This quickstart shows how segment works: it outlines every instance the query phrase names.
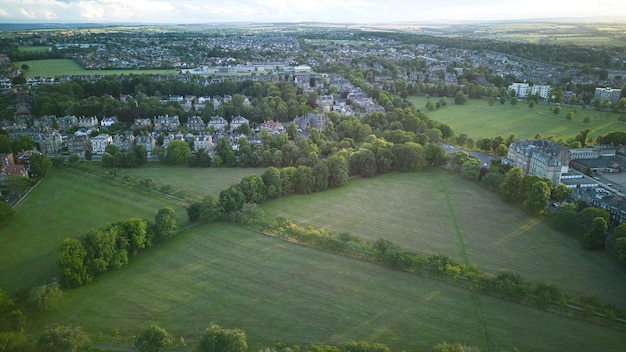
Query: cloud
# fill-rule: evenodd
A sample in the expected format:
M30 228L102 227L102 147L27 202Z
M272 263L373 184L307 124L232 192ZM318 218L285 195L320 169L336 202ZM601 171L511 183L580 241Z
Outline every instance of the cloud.
M2 0L0 4L0 20L14 22L115 22L158 23L198 23L248 21L267 22L285 21L368 22L421 21L432 19L476 20L517 19L578 16L621 16L626 18L626 7L622 5L623 0L597 0L592 4L587 1L573 0L563 1L527 0L523 2L503 0L448 0L444 1L420 0L244 0L222 1L190 0Z

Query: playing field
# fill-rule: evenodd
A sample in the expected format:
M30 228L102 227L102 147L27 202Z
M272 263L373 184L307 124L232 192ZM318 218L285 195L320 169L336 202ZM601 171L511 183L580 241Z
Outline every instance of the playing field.
M481 138L501 136L505 138L512 134L516 134L520 139L532 138L539 132L544 138L554 135L558 139L567 139L588 128L592 129L591 137L595 137L614 131L626 131L626 124L616 120L623 114L587 109L577 106L562 105L560 114L555 115L548 109L553 106L541 103L530 109L526 102L520 101L517 105L513 106L508 103L504 104L497 103L490 107L486 99L471 99L464 105L455 105L453 97L447 99L448 105L433 111L427 111L425 105L428 99L421 96L408 98L417 108L424 112L432 119L449 125L456 134L463 133L476 140ZM569 111L576 109L575 118L569 122L566 118ZM585 116L591 118L590 123L584 123ZM440 98L433 98L429 99L436 103Z
M28 65L29 70L25 72L25 76L30 78L35 77L54 77L68 75L102 75L157 74L177 74L178 70L171 69L165 70L86 70L73 60L69 59L48 59L44 60L38 60L20 61L13 63L13 67L20 67L24 64Z
M155 183L157 188L168 185L172 187L174 193L181 191L185 193L190 199L200 199L206 195L210 194L218 196L221 191L226 189L232 185L239 183L243 177L252 174L257 174L261 175L265 170L264 168L203 168L175 167L165 166L158 164L152 164L148 167L128 169L117 169L117 174L119 178L129 177L136 179L150 179Z
M242 328L246 333L251 352L281 341L289 345L334 344L363 340L385 343L396 351L427 351L440 341L461 341L485 351L513 350L516 346L522 351L596 351L619 350L626 337L624 333L480 294L475 301L470 291L453 285L389 269L382 266L308 248L256 233L233 225L217 223L194 228L136 258L128 267L107 274L85 287L68 291L58 310L44 315L26 328L34 332L54 322L84 327L96 343L131 346L134 337L151 324L157 324L172 333L177 341L183 337L188 346L175 349L193 349L204 328L212 321L228 328Z
M137 217L152 221L158 210L164 206L170 206L176 211L179 224L183 225L188 222L186 210L171 204L144 195L124 187L115 187L104 182L84 177L65 170L58 170L40 182L24 200L16 208L17 214L10 224L0 229L0 287L9 292L13 292L22 287L27 288L47 282L60 275L56 264L58 248L65 237L77 237L92 229L113 222L133 217Z
M325 228L339 233L346 232L373 241L384 237L405 248L427 254L446 254L458 260L476 264L484 270L494 273L504 270L516 271L528 280L555 283L565 291L582 296L596 296L606 302L626 309L626 275L616 259L603 252L592 252L583 249L576 239L556 231L540 218L529 217L520 208L502 202L499 196L461 177L442 170L434 170L420 173L393 173L370 179L352 178L348 186L330 191L304 196L285 197L262 205L270 216L285 216L299 224Z

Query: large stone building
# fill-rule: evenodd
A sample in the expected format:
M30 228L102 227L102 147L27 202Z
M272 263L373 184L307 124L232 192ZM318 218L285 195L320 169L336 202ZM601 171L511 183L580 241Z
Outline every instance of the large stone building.
M567 149L549 140L526 140L522 141L517 141L510 144L507 157L508 163L512 165L521 167L524 173L549 178L555 187L560 183L562 173L568 173L569 160Z

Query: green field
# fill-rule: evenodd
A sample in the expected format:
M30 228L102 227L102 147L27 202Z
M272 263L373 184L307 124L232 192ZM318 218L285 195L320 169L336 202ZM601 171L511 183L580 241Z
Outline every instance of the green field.
M151 324L162 326L177 338L183 336L189 348L193 348L204 328L212 321L229 328L242 328L246 333L251 352L281 341L290 344L341 344L354 339L385 343L396 350L427 351L441 340L458 341L479 347L483 351L519 348L523 351L603 351L620 349L626 334L492 297L479 295L478 299L482 320L470 291L453 285L389 269L382 266L311 249L249 231L233 225L217 223L194 228L136 258L128 267L107 274L86 287L68 291L59 309L43 316L28 328L34 332L54 322L82 326L98 343L129 346L136 335ZM119 337L112 334L115 329L119 330Z
M536 133L540 133L544 138L553 135L560 139L567 139L574 136L584 129L589 128L593 129L592 136L604 135L613 131L626 131L626 124L616 120L623 114L587 109L577 106L562 105L560 114L555 115L548 109L552 106L545 104L538 104L533 108L529 108L527 103L520 101L518 105L502 104L498 102L490 107L486 99L471 99L464 105L455 105L453 97L447 99L447 106L433 111L426 111L425 106L428 99L422 96L416 97L408 97L416 108L426 113L430 118L449 125L457 135L463 133L476 140L480 138L502 136L506 138L512 134L516 134L518 138L533 138ZM576 110L575 117L572 121L567 121L566 116L569 110ZM590 123L583 123L584 118L588 116L592 119ZM437 102L439 98L431 97L430 101Z
M265 170L264 168L205 168L171 167L151 164L150 167L135 168L129 169L117 169L117 175L121 178L127 177L134 178L148 178L154 181L158 187L165 185L171 185L175 192L182 191L190 198L199 200L206 195L211 194L219 197L220 191L224 190L232 185L240 182L243 177L252 174L257 174L261 175Z
M18 49L18 51L30 52L45 52L49 50L51 48L48 46L19 46Z
M77 237L92 229L120 220L135 217L153 221L158 209L166 205L175 208L179 224L185 225L188 221L185 209L143 195L123 187L115 187L104 182L87 178L64 170L60 170L45 179L16 207L17 215L9 225L2 228L0 232L0 287L11 293L22 287L30 287L46 282L60 275L56 264L58 248L65 237Z
M465 259L489 272L498 273L501 269L519 272L526 280L553 282L566 291L580 296L596 296L607 302L626 309L626 275L616 259L604 253L584 250L577 240L554 230L545 220L529 217L518 207L502 202L497 194L490 192L459 176L443 171L429 171L421 173L405 173L389 174L370 179L353 178L348 186L331 191L304 196L285 197L262 205L270 216L286 216L299 224L325 228L339 233L346 232L373 241L383 237L405 248L428 254L444 254L461 261Z
M484 350L563 351L579 350L594 351L618 350L626 340L625 333L482 294L475 294L464 288L370 263L293 244L230 224L214 223L193 227L137 256L124 268L107 273L85 287L66 291L58 310L27 319L27 331L35 336L53 323L83 326L95 343L132 346L134 337L151 324L158 324L188 343L183 349L192 349L211 320L227 328L241 328L246 332L251 351L283 341L289 344L339 344L358 339L384 343L397 350L427 350L440 341L460 341ZM426 253L442 253L477 264L489 271L508 269L519 271L525 279L554 282L570 293L592 295L623 308L626 278L612 257L583 250L575 240L551 230L544 222L528 217L518 209L500 202L497 196L456 175L440 170L419 173L396 173L369 179L353 178L346 187L312 195L286 197L262 205L269 215L285 215L300 223L351 233L371 241L383 236L408 249ZM125 187L116 187L65 168L44 179L17 208L18 216L0 232L0 287L10 292L45 282L58 275L55 252L64 237L81 235L89 229L132 216L152 220L158 208L168 204ZM129 177L150 177L156 183L171 183L174 188L191 189L214 194L249 173L260 173L262 169L202 169L150 167L128 171ZM187 223L185 210L174 206L181 226Z
M28 65L29 69L25 74L25 76L30 78L35 77L53 77L65 75L119 75L142 74L177 74L178 70L173 69L165 70L86 70L73 60L69 59L48 59L44 60L18 61L12 64L15 67L20 67L24 64Z

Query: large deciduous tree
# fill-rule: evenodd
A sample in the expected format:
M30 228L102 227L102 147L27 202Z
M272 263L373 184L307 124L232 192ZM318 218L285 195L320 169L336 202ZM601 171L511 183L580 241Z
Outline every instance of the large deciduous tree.
M245 202L245 196L240 190L238 186L233 185L227 189L220 192L219 199L219 204L221 209L221 213L224 214L235 212L241 210Z
M6 225L11 222L16 213L14 209L9 205L2 201L0 201L0 227Z
M343 156L333 155L325 161L329 171L328 184L329 188L334 188L343 186L347 184L348 180L348 164L346 160Z
M424 148L424 155L426 162L428 166L436 166L445 165L448 160L446 153L443 147L437 144L433 143L428 143Z
M248 350L248 347L245 333L240 329L226 329L212 322L206 329L196 350L199 352L244 352Z
M365 148L361 148L356 152L351 154L349 159L350 171L351 175L359 175L365 177L371 177L375 176L377 170L376 159L375 154L370 150Z
M473 180L477 179L478 176L480 172L481 166L480 162L478 159L474 158L470 158L461 165L461 170L463 175L468 178Z
M29 160L30 170L31 175L37 178L41 178L45 177L52 167L52 161L48 159L46 155L39 153L35 153L30 156Z
M154 231L153 235L155 240L161 240L169 238L175 235L177 228L177 223L176 214L174 210L170 207L167 206L160 209L155 216Z
M282 193L282 187L281 174L279 169L275 167L271 166L263 173L262 178L263 181L266 186L267 192L267 197L270 199L278 198Z
M603 249L605 245L606 231L608 228L607 222L604 218L600 217L595 217L590 228L585 234L583 238L583 246L588 249L593 250Z
M74 352L86 347L91 342L84 331L80 327L62 326L56 326L51 329L47 330L41 335L37 341L37 345L38 351L45 352Z
M539 182L534 183L529 193L527 193L524 202L524 207L528 213L533 215L542 213L545 210L549 203L550 197L550 188L546 182L542 181L537 181Z
M307 194L312 193L314 184L313 173L311 168L307 166L302 165L298 166L294 175L294 192L298 194Z
M135 347L141 352L159 352L164 351L166 347L172 343L172 336L164 329L156 325L152 325L151 327L146 330L140 335L136 338Z
M189 157L191 153L189 146L185 141L176 140L171 142L167 145L166 152L166 164L171 165L183 165L187 164Z
M50 311L56 308L63 294L58 284L52 284L50 285L44 284L32 288L29 293L28 300L29 305L34 309L39 312L43 312Z
M243 194L245 198L245 202L249 203L253 203L260 204L266 201L267 193L267 189L265 184L263 180L258 174L253 174L243 177L239 184L239 189Z
M514 167L506 173L502 182L500 186L500 189L505 200L521 200L523 197L523 185L524 177L523 170L519 167Z
M59 255L58 264L61 271L61 283L63 287L70 288L82 286L92 280L92 276L89 272L88 268L85 264L85 259L87 255L87 251L79 239L72 238L66 238L59 249Z

